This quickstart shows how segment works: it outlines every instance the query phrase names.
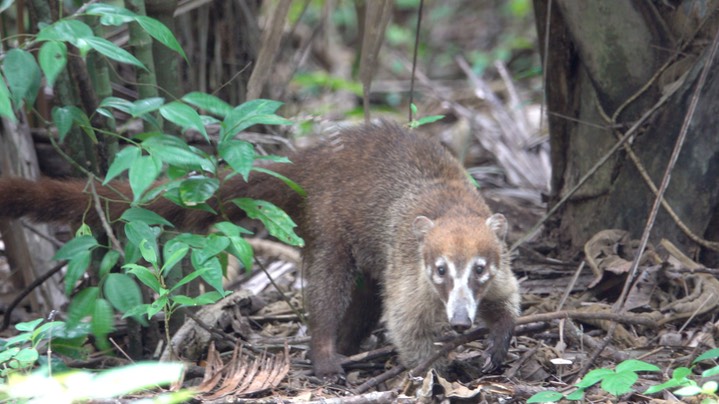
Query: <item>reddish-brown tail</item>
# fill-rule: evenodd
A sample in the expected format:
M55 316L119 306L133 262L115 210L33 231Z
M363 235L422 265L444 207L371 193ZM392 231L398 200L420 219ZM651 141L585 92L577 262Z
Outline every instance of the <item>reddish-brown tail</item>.
M0 179L0 217L9 218L27 217L33 221L47 223L65 223L78 224L84 222L97 227L100 223L92 192L85 180L56 180L44 178L36 181L9 177ZM204 231L216 221L227 220L236 221L245 217L245 213L229 201L235 197L248 197L267 200L282 208L295 218L301 203L301 197L280 181L263 173L253 173L248 184L237 175L225 182L217 196L222 204L222 211L218 199L213 198L207 203L217 212L223 211L227 217L193 209L183 208L164 198L159 198L145 207L161 215L182 230ZM132 193L128 183L120 181L113 181L107 188L95 182L95 189L99 197L102 209L109 217L110 222L114 222L130 205Z

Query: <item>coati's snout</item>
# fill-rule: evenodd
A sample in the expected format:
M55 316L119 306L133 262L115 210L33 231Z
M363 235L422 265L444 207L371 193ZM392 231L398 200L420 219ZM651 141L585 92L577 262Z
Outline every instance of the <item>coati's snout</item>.
M478 307L483 296L491 286L492 281L500 269L502 249L502 239L506 231L506 221L502 214L495 214L484 220L475 217L465 218L441 218L441 225L424 216L417 217L414 222L414 232L421 242L423 256L425 261L425 273L444 304L448 323L456 332L463 333L473 326Z

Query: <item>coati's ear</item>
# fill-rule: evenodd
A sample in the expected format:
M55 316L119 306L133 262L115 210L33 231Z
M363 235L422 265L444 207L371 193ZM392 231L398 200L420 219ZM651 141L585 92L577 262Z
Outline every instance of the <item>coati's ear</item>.
M499 213L496 213L489 217L486 221L487 226L495 233L500 240L504 240L507 234L508 226L505 216Z
M423 239L429 230L434 227L434 222L426 216L419 216L414 219L413 225L413 232L418 239Z

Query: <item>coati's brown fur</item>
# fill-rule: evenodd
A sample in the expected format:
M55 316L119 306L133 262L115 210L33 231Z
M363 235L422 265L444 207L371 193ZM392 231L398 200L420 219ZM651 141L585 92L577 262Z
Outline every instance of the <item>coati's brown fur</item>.
M439 144L386 123L343 130L322 144L291 156L292 165L277 164L269 168L297 181L307 192L306 200L274 178L262 173L252 173L248 184L235 175L220 191L223 208L231 220L239 220L246 215L228 200L238 197L249 197L268 200L286 210L299 224L299 233L307 242L303 254L303 269L307 279L306 301L312 336L312 356L315 375L332 376L343 373L340 354L355 353L361 341L383 316L391 340L398 349L402 363L411 368L437 350L434 343L446 324L461 332L470 327L477 313L490 329L489 368L499 366L505 357L519 309L518 284L509 267L503 241L506 225L503 215L492 214L458 162ZM98 221L83 181L59 181L44 179L37 182L2 177L0 181L0 216L11 217L27 216L38 221ZM180 208L161 197L149 207L183 229L206 229L218 218L208 213ZM121 182L112 182L112 188L96 187L101 196L117 201L107 207L112 221L128 206L115 191L129 196L129 186Z

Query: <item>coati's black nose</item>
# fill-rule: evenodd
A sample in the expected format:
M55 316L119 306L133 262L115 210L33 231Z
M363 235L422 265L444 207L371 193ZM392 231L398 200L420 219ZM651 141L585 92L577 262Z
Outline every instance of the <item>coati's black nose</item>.
M454 316L450 322L450 324L454 331L459 333L463 333L470 328L472 324L468 316L458 316Z

